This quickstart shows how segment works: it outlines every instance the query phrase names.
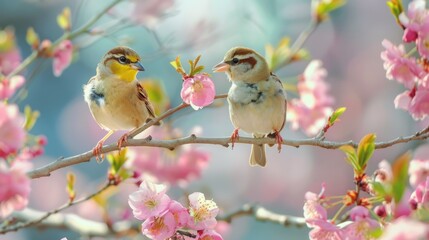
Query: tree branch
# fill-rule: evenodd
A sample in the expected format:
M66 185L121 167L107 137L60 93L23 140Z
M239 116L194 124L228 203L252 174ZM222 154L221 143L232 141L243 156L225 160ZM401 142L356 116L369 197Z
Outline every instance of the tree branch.
M243 216L251 216L255 218L255 219L259 221L276 223L285 226L285 227L290 226L302 227L306 225L305 219L303 217L299 217L287 215L284 215L272 212L268 210L263 207L257 206L253 206L249 204L245 204L239 209L233 212L224 215L217 218L217 220L221 221L225 221L231 223L233 219Z
M140 225L137 221L118 221L109 226L105 223L86 219L74 214L60 213L47 217L36 226L43 228L58 228L71 230L77 232L82 236L95 237L100 237L119 236L128 235L132 233L138 234ZM21 211L14 212L12 216L15 220L26 222L31 222L41 218L47 213L27 208Z
M105 186L100 189L96 192L78 200L71 202L68 203L54 210L42 214L37 218L32 218L32 220L26 222L22 222L15 224L11 226L7 226L7 225L0 228L0 234L4 234L8 232L15 231L16 231L22 228L28 227L34 225L36 225L42 222L46 219L55 214L69 208L73 206L91 199L92 198L100 194L108 188L114 184L110 181L105 184ZM13 214L19 214L19 212L17 212Z
M76 232L83 236L94 237L119 237L127 235L136 234L140 234L140 227L141 223L138 221L131 221L127 220L115 222L108 226L106 223L86 219L74 214L59 213L57 214L48 216L38 223L36 227L47 228L58 228L71 230ZM253 217L258 221L275 223L287 227L289 226L302 227L306 225L305 218L280 214L272 212L260 206L253 206L249 204L245 204L240 209L224 215L217 218L218 221L224 221L231 223L234 219L245 216L249 216ZM16 220L24 222L34 222L46 216L48 213L27 208L22 211L18 211L13 213L12 217ZM186 231L178 230L178 233L190 237L195 237L194 235Z
M172 150L179 146L189 144L203 144L218 145L228 147L232 140L228 137L224 138L208 138L198 137L194 135L189 135L191 136L176 139L166 140L153 140L150 136L144 139L130 139L122 146L136 146L159 147ZM36 178L50 176L50 173L56 170L73 165L89 161L94 156L92 150L78 155L66 158L62 158L37 169L31 171L27 173L30 178ZM352 140L339 142L320 140L312 138L313 139L293 140L284 139L282 144L295 147L306 146L314 146L327 149L336 149L344 145L350 145L356 148L358 144ZM386 148L397 144L426 139L429 138L429 133L420 134L417 133L413 135L405 137L401 137L385 142L379 142L374 145L376 149ZM253 144L276 144L276 140L271 138L257 138L241 137L234 143ZM118 150L117 144L113 144L102 147L101 153L107 153Z

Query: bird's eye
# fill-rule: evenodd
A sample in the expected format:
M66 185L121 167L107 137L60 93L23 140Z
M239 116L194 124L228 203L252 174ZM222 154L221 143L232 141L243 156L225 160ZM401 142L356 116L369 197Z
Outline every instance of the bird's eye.
M239 61L239 59L237 58L233 58L232 61L233 65L237 64Z
M118 59L121 64L125 64L127 60L125 56L122 56Z

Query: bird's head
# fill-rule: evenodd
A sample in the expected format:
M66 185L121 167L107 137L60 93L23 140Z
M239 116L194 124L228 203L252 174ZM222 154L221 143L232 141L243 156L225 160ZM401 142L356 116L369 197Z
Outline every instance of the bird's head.
M213 72L225 72L228 76L231 81L242 81L248 83L253 83L264 80L268 79L270 75L270 71L267 63L264 57L250 48L240 47L236 47L231 49L226 53L224 58L222 62L213 67Z
M131 82L135 80L137 75L138 71L145 71L144 67L140 64L140 57L135 51L128 47L123 46L119 46L112 49L105 54L97 69L98 72L103 75L109 75L113 74L120 79L127 82Z

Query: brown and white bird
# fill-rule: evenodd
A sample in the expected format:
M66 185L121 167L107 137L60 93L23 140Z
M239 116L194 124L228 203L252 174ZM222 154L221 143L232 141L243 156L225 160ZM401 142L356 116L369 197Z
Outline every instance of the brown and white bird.
M279 132L283 129L285 123L287 107L286 100L286 95L281 82L274 74L270 72L267 62L260 54L251 49L243 47L236 47L229 50L226 54L222 62L213 67L213 72L225 72L232 83L232 85L228 93L228 98L230 118L235 128L231 138L233 143L238 137L238 130L241 129L246 132L250 133L256 138L271 137L275 137L280 151L282 139ZM257 165L262 166L266 165L265 145L252 144L249 162L251 166Z
M148 96L142 85L138 81L136 76L139 71L145 71L144 67L140 63L141 58L135 51L128 47L120 46L112 49L106 53L97 67L95 76L91 78L83 88L84 92L84 97L96 122L101 127L109 132L94 147L93 152L98 162L104 141L117 130L123 130L136 129L155 117L154 109L148 99ZM118 144L119 150L123 143L127 141L128 136L132 131L126 133L119 139Z

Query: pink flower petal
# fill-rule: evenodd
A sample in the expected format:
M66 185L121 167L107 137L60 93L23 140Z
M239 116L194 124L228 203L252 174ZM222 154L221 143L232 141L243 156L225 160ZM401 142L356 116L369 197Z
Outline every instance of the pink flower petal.
M73 50L73 46L71 41L69 40L65 40L59 44L55 49L53 55L54 55L53 60L53 70L55 77L59 77L66 68L70 65L72 58Z

